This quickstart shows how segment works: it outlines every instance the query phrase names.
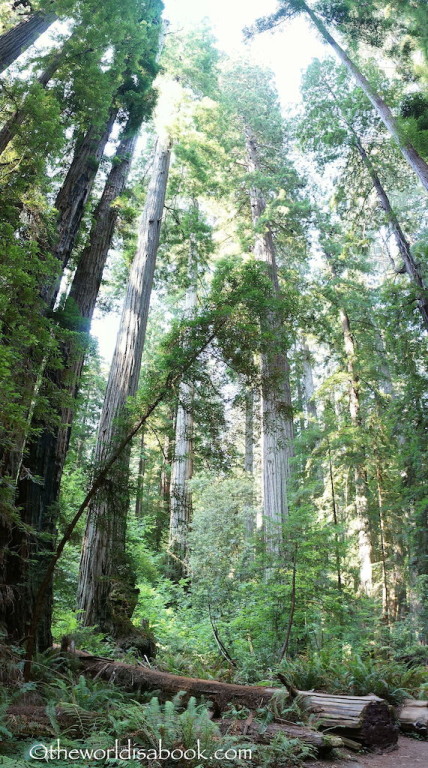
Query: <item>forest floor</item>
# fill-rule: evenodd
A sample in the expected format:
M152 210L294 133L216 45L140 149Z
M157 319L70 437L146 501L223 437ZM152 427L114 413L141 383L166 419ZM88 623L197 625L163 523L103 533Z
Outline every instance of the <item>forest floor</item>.
M380 754L369 754L354 756L346 761L337 761L332 762L322 761L312 762L307 764L307 768L428 768L428 741L421 741L414 739L400 736L398 744L398 749L388 753Z

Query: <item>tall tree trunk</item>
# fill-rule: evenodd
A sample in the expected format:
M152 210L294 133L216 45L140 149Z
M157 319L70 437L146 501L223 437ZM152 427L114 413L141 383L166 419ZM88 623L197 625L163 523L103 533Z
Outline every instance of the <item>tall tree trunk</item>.
M26 20L21 22L13 28L4 33L0 37L0 74L8 67L42 35L52 24L57 18L56 13L50 13L36 12Z
M254 470L254 390L248 386L245 391L245 446L244 471L250 475L252 475Z
M162 539L162 535L165 529L165 520L168 526L171 515L171 472L173 456L173 436L169 431L165 434L162 451L162 461L159 476L159 487L162 504L158 505L155 528L156 532L155 538L157 550L159 550ZM174 409L170 409L169 418L171 425L173 425L175 414Z
M95 459L98 466L105 464L121 437L126 420L125 404L137 390L162 219L171 151L170 140L158 140L154 165L140 226L140 233L137 251L130 273L125 301L98 431ZM107 493L96 498L90 509L81 557L78 593L78 603L84 625L96 625L106 632L116 635L121 632L135 605L135 590L127 585L133 580L125 561L126 518L128 507L128 494L129 450L126 450L116 468ZM121 609L117 603L126 600Z
M145 456L145 442L146 436L144 428L141 432L141 437L139 457L136 491L135 515L137 520L142 519L143 515L142 513L143 509L143 496L144 480L146 459Z
M338 590L342 590L341 556L340 553L340 545L338 527L338 512L337 508L335 487L334 480L333 467L331 453L330 443L328 442L329 477L332 503L333 520L335 531L335 554L336 564L337 584Z
M379 203L386 215L388 224L392 232L400 255L403 261L406 271L417 290L418 304L424 325L428 328L428 298L427 289L420 269L413 257L409 243L403 231L397 216L391 204L387 193L380 179L376 169L357 132L347 118L332 88L326 83L328 89L336 105L342 120L352 134L354 144L371 179L378 198Z
M392 207L388 196L372 163L358 136L354 133L356 147L367 170L371 178L378 197L379 203L385 213L407 273L417 289L418 305L424 325L428 330L428 289L424 282L419 266L416 263L411 252L410 245L402 229L397 216Z
M427 191L428 189L428 165L418 153L410 142L402 140L400 129L396 119L388 106L373 88L367 79L332 36L323 22L305 2L301 0L300 6L308 15L324 39L328 42L372 104L390 134L397 142L402 155L416 174Z
M245 444L244 470L253 480L254 469L254 391L252 387L247 386L245 390L245 432L244 436ZM245 532L247 540L251 540L255 532L256 524L253 507L254 505L254 494L252 490L251 496L252 500L251 504L251 508L246 510L245 521Z
M382 597L383 617L388 626L390 622L390 616L389 612L390 600L388 575L386 546L385 523L385 515L383 497L383 475L379 457L377 461L376 473L378 497L379 530L380 536L381 561L382 573Z
M169 549L170 558L169 569L174 580L178 580L188 575L188 543L192 513L192 497L189 482L192 477L193 469L193 407L194 388L191 382L182 381L179 385L175 432L175 442L171 473ZM187 290L185 305L185 315L191 317L196 307L197 298L196 291L196 282L193 278L196 257L191 243L190 266L190 276L192 283Z
M268 551L278 552L281 544L281 526L288 515L287 482L290 475L290 460L293 454L293 440L294 436L289 371L289 364L286 353L278 351L276 343L271 353L265 352L261 355L262 390L261 396L262 464L262 486L263 506L266 528L266 543ZM264 233L256 233L254 251L256 258L266 264L274 295L280 296L275 250L272 233L269 226L265 225ZM250 198L253 224L258 227L266 208L266 204L262 194L256 187L250 187ZM256 173L260 171L260 167L256 142L248 128L246 132L247 164L249 173ZM280 337L281 329L275 313L270 313L266 321L273 338Z
M66 304L65 318L71 316L75 325L67 329L76 332L64 340L61 347L61 367L47 367L44 376L51 392L52 386L57 396L61 397L56 423L48 426L44 423L32 424L40 430L29 443L21 476L18 482L16 504L21 510L21 521L37 531L30 537L19 527L9 532L9 552L4 583L14 592L15 610L3 612L0 600L0 621L6 628L10 639L17 641L26 634L25 629L31 618L32 603L39 584L39 575L44 572L46 563L51 558L58 515L58 501L61 479L68 447L74 411L74 400L77 394L87 347L87 337L118 213L113 203L125 187L137 138L137 133L127 134L126 129L119 145L100 200L94 212L94 220L88 243L82 253ZM38 641L40 649L51 645L52 583L47 594L43 620L40 624ZM30 555L34 562L27 563Z
M311 355L310 351L305 341L302 344L303 379L304 385L305 401L305 405L308 419L315 421L317 420L317 411L314 396L315 390L313 378Z
M372 592L372 572L371 549L369 526L369 509L367 475L364 462L358 459L355 464L354 470L356 518L358 537L358 545L360 565L360 582L362 590L368 595ZM359 429L362 427L361 420L359 391L360 387L358 374L355 369L356 349L348 315L344 309L340 307L340 318L342 327L349 380L349 405L351 420L354 426Z
M67 265L71 255L82 220L85 211L85 207L92 189L104 151L118 113L118 107L111 107L106 122L101 127L92 125L87 132L77 143L73 159L63 184L56 197L55 204L58 214L55 236L56 238L52 252L58 262L58 279L53 285L46 287L43 297L50 306L54 305L58 292L62 272Z

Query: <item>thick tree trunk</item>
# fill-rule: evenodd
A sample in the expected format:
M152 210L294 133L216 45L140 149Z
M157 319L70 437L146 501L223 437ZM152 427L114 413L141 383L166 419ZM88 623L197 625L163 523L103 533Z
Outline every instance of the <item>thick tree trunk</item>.
M340 735L356 740L366 747L370 748L385 749L395 745L398 739L398 725L393 708L384 701L372 694L365 696L351 696L333 695L324 693L297 691L303 706L312 713L316 713L321 728L331 729Z
M69 260L84 213L84 207L91 192L99 164L118 110L111 110L109 119L101 134L98 129L92 127L77 147L66 178L56 198L55 206L58 211L57 227L51 243L39 242L40 252L48 252L59 260L56 276L40 287L40 298L53 310L58 292L63 270ZM27 433L25 429L10 454L1 457L2 470L17 479L27 438ZM27 403L28 411L27 426L31 424L33 403L38 395L38 387L44 375L45 359L37 370L27 377L25 390L21 395L22 400Z
M372 87L367 79L333 37L323 22L307 4L302 0L301 7L307 13L322 36L331 46L370 101L390 134L397 142L402 155L416 174L427 191L428 189L428 165L417 152L410 142L403 142L397 121L388 106Z
M137 391L159 239L169 167L171 147L168 139L158 141L153 169L141 222L137 251L130 273L125 301L98 431L95 459L98 466L104 465L122 435L126 420L125 404ZM82 551L78 592L78 605L82 613L82 621L86 626L95 625L108 633L118 634L124 632L135 604L136 593L126 561L125 550L126 518L129 503L128 494L129 450L126 450L112 475L108 493L100 494L91 506Z
M37 531L37 536L29 536L19 528L14 527L9 533L5 585L12 590L14 610L3 609L0 600L0 623L4 625L11 640L18 641L25 636L27 626L31 619L33 600L38 588L40 577L52 555L56 530L60 484L69 442L74 410L74 400L78 390L87 346L87 337L117 217L117 209L113 204L125 187L137 138L137 134L127 135L126 131L119 146L101 198L94 212L94 221L87 246L82 253L67 300L65 317L69 311L76 324L68 330L78 334L64 341L61 348L61 367L47 368L44 375L57 394L63 397L58 413L58 423L53 425L39 424L41 432L30 441L18 484L16 503L21 510L21 521ZM52 639L50 633L52 606L52 583L48 591L43 619L40 624L38 639L40 649L49 647Z
M192 478L193 468L193 408L194 386L190 383L183 381L179 386L177 411L175 425L175 441L171 472L170 497L170 513L169 550L170 558L169 569L174 580L178 580L188 575L188 540L192 515L192 497L189 482ZM196 287L193 283L187 290L185 304L185 316L191 317L195 311L197 300ZM193 276L195 265L195 256L191 245L190 268L190 275Z
M281 544L281 526L288 515L287 482L290 475L290 460L293 455L293 443L294 435L288 359L285 352L280 352L274 348L272 352L264 352L261 356L262 389L261 397L262 461L262 489L267 549L271 552L278 552ZM256 258L266 264L274 295L279 297L280 293L274 243L271 229L266 225L264 232L256 234L254 251ZM253 186L250 192L252 219L255 226L260 226L260 220L267 208L262 193ZM257 173L260 169L256 142L250 131L246 129L247 164L249 173ZM269 317L265 320L273 337L280 336L282 330L274 313L270 313Z
M37 12L24 21L20 23L0 36L0 73L4 71L10 65L40 37L53 23L57 18L56 13L49 13Z
M170 516L169 551L171 558L170 568L174 578L179 579L188 575L188 539L192 514L192 498L189 484L193 470L193 416L192 412L193 386L182 381L179 388L179 400L176 417L175 444L171 473L170 496Z
M373 584L372 577L372 570L371 547L369 528L369 512L367 475L364 463L357 461L354 468L356 521L358 540L358 546L360 565L360 582L362 590L367 594L371 593ZM360 429L361 423L359 389L360 385L358 376L355 370L355 364L356 354L354 338L351 329L349 317L343 308L340 308L340 317L342 326L349 379L349 406L351 419L354 426Z
M55 283L45 289L43 297L50 306L54 306L58 292L62 272L68 263L76 240L85 210L85 206L89 198L107 142L110 136L118 111L117 107L111 107L106 123L101 127L92 125L87 132L77 143L72 161L63 184L56 197L55 204L58 214L54 244L52 248L52 252L58 262L58 278Z

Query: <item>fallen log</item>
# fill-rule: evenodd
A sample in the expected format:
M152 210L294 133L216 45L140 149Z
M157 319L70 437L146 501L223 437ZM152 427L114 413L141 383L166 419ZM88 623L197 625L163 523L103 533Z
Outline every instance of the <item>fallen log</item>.
M378 750L385 750L394 746L398 739L399 728L393 707L382 699L372 694L367 696L354 696L334 695L309 691L298 691L299 699L303 707L310 712L318 715L318 725L322 728L326 728L346 737L356 740L366 747Z
M174 675L149 667L132 665L107 659L102 659L77 652L79 663L90 676L102 679L115 684L127 691L138 694L149 692L156 692L162 700L170 699L180 692L184 693L183 700L184 704L191 696L198 698L203 697L212 703L215 716L219 716L230 704L246 707L251 710L255 710L268 704L274 694L280 689L272 687L236 685L208 679L200 679Z
M100 658L77 652L80 664L89 676L103 679L116 684L126 690L138 695L149 691L155 692L164 700L171 698L180 692L184 692L183 702L193 696L197 698L204 697L212 703L215 717L219 717L230 704L246 707L252 711L267 705L275 694L282 690L275 687L235 685L218 681L184 677L170 674L143 665L137 666ZM309 712L317 714L320 727L331 730L357 741L371 749L385 750L394 746L398 738L398 724L393 708L384 701L373 695L364 697L340 696L304 691L298 691L299 698Z
M5 725L13 734L17 738L39 737L44 736L53 737L57 734L51 718L47 713L46 707L42 706L22 705L10 705L6 712ZM89 731L102 722L102 716L96 713L90 712L73 705L57 706L52 714L60 728L61 732L76 738L86 736Z
M428 701L424 700L406 699L398 711L398 715L401 731L409 733L416 733L422 736L428 737Z
M52 723L52 719L48 715L45 707L41 706L15 705L8 708L6 714L5 725L13 734L15 738L39 738L44 737L52 739L57 736L55 725L59 726L62 733L75 738L84 738L89 732L103 723L103 715L87 711L75 706L66 704L55 708L54 716L56 723ZM268 744L280 733L291 739L297 739L312 747L320 754L326 754L334 748L343 746L342 740L336 736L328 735L303 727L291 724L270 724L265 727L262 723L239 720L224 719L214 721L223 735L228 734L245 736L253 743Z
M316 749L318 753L323 754L327 753L334 748L344 747L342 739L335 735L329 734L325 734L307 727L284 723L273 723L265 725L257 721L235 720L225 718L216 722L219 726L220 730L223 735L228 734L235 736L245 736L254 743L268 744L277 734L282 734L289 739L298 739L308 745Z

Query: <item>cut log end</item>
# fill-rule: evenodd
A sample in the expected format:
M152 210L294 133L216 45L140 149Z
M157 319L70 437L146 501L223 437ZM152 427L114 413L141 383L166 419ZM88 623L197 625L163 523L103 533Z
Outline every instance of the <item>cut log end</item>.
M383 701L373 701L368 704L362 717L360 739L364 745L373 750L383 751L395 746L398 740L399 726L392 708Z

